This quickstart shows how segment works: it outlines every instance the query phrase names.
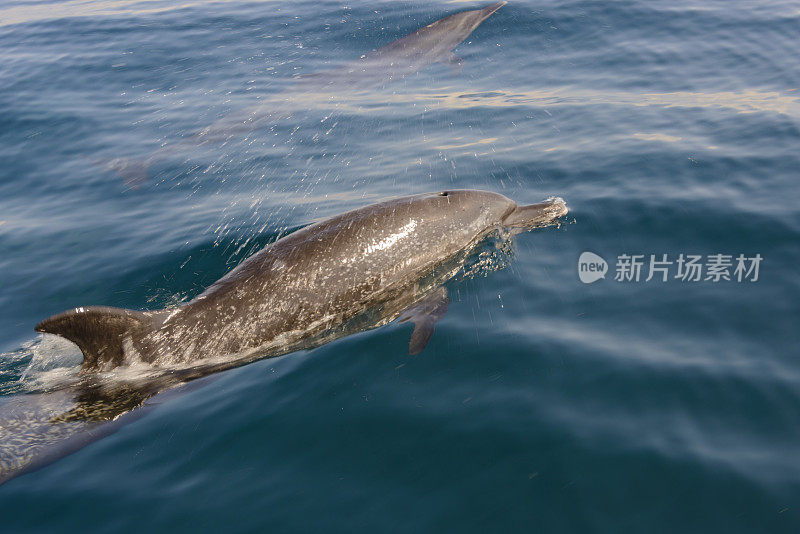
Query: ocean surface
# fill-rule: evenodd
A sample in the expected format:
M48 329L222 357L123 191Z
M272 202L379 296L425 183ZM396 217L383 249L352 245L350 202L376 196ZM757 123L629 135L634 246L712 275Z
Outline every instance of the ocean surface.
M455 51L464 63L428 66L399 79L356 79L313 94L296 91L296 82L333 69L449 14L486 5L474 2L117 0L55 1L3 0L0 13L0 405L30 401L76 371L81 359L70 346L42 340L32 327L49 315L77 306L97 304L151 310L185 303L255 250L310 222L389 197L452 188L490 189L525 204L560 195L572 209L563 224L518 235L508 265L449 281L450 307L422 354L408 356L409 325L396 322L307 350L238 367L154 397L105 437L0 486L0 532L682 532L800 532L800 193L800 3L796 1L512 1L486 20ZM219 141L153 158L207 127L256 109L265 120L247 130L225 129ZM6 429L0 440L18 439Z

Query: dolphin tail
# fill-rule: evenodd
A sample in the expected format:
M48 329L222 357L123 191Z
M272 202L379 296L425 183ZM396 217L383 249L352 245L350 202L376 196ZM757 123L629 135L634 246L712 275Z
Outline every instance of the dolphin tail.
M433 334L435 323L439 321L447 312L449 305L449 299L445 288L441 288L427 296L404 312L399 319L399 322L405 322L410 320L414 325L414 329L409 344L409 354L414 355L419 354L425 347Z
M142 334L152 329L154 321L154 313L99 306L77 308L48 318L36 325L35 330L38 332L58 335L76 344L84 355L82 370L95 370L103 366L116 367L124 362L124 344L127 339L140 338Z

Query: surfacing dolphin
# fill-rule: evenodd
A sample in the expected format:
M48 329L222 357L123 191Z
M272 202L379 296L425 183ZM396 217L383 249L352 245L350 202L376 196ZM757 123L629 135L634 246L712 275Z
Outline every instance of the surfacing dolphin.
M502 195L485 191L454 190L403 197L353 210L301 229L263 248L188 304L175 309L145 312L101 307L76 308L41 322L36 331L59 335L77 344L84 356L81 372L63 385L42 393L13 396L0 406L0 483L44 466L110 434L147 413L148 409L189 387L200 385L214 373L251 361L323 344L347 335L375 328L397 319L415 323L408 350L412 355L421 351L431 337L435 323L445 315L449 303L444 283L456 276L470 276L470 261L492 235L499 235L503 244L510 243L510 236L521 230L553 224L568 211L563 200L556 198L522 207ZM118 373L115 367L144 362L150 363ZM503 261L489 268L502 268Z
M84 355L83 370L106 370L137 361L159 366L188 364L215 357L232 356L241 360L298 343L343 323L359 313L402 293L448 259L472 247L490 233L506 228L528 228L550 224L567 212L565 202L559 198L521 207L504 196L490 191L456 190L407 196L356 209L306 227L275 242L254 254L192 301L174 310L136 311L97 306L75 308L38 323L35 331L59 335L75 343ZM432 328L432 322L419 320L417 327ZM412 353L423 348L411 346Z
M503 1L478 9L460 12L440 19L408 35L370 52L355 60L329 71L299 76L295 85L286 92L270 98L255 108L232 113L213 123L197 133L167 144L146 159L120 158L105 160L86 158L108 170L116 172L131 187L138 187L146 181L149 166L159 161L203 147L220 145L229 140L240 138L253 131L289 117L306 105L303 95L318 95L314 100L323 101L330 97L343 96L401 79L435 63L443 63L460 68L462 60L451 52L460 44L485 20L507 3Z

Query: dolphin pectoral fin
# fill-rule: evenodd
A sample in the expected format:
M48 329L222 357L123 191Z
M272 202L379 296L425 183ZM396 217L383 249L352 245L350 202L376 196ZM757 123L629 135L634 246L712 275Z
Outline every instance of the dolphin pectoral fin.
M434 329L435 321L433 321L428 318L426 318L414 323L415 326L410 339L409 346L409 355L415 355L422 352L432 336Z
M38 332L58 335L76 344L84 355L82 370L94 370L106 364L121 365L124 361L124 343L126 338L140 337L153 323L153 313L98 306L76 308L48 318L36 325L35 330Z
M445 288L441 288L427 296L408 309L400 316L399 321L402 322L411 321L414 325L414 327L409 344L409 354L414 355L419 354L425 347L429 341L433 333L435 324L446 314L449 306L449 299Z

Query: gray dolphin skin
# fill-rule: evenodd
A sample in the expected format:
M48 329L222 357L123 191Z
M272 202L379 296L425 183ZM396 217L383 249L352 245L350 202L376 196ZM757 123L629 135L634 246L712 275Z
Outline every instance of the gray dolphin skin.
M473 190L452 190L403 197L363 207L305 227L277 241L254 254L188 304L172 310L136 311L96 306L77 308L46 319L35 327L38 332L56 334L73 342L83 351L83 372L108 369L141 361L156 367L194 363L221 356L244 359L298 345L342 324L366 310L411 291L408 303L413 304L418 281L452 257L472 248L489 234L507 228L517 231L551 224L568 211L560 197L524 207L497 193ZM415 325L430 330L435 320L422 320L416 311ZM437 303L427 304L434 316L443 314L447 307ZM430 335L423 331L416 335L426 343ZM419 352L423 347L413 345L410 352Z

